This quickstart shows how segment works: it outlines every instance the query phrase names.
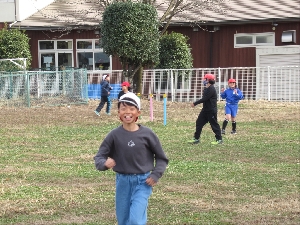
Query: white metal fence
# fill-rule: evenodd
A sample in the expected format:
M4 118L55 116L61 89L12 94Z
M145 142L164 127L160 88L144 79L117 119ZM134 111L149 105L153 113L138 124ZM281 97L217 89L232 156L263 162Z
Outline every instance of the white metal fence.
M169 101L190 102L197 100L202 96L203 88L202 82L203 78L206 73L211 73L215 75L217 80L215 86L219 94L222 87L227 87L228 79L233 77L237 82L238 86L244 94L244 99L255 100L262 100L288 102L300 102L300 67L263 67L259 68L255 67L240 67L238 68L204 68L185 70L144 70L142 82L142 92L141 94L146 96L150 94L154 95L155 99L159 101L163 99L163 94L166 94ZM111 84L120 84L123 80L122 71L88 71L88 83L91 85L99 85L102 75L106 73L111 73ZM89 98L97 98L97 93L93 94L93 90L89 89ZM115 89L116 92L121 89ZM99 89L95 91L99 93Z
M185 70L144 70L142 82L142 96L146 96L153 95L155 100L159 101L163 100L164 93L169 101L184 102L192 102L201 98L203 90L202 80L206 73L213 73L216 77L216 82L215 86L218 94L223 87L227 87L227 82L230 77L236 79L238 86L243 93L245 99L254 100L264 100L286 102L300 102L300 67L266 67L258 68L253 67L249 68L204 68ZM80 69L76 70L75 69L60 71L38 71L0 72L0 105L19 105L32 106L49 105L72 104L87 103L88 99L100 99L100 84L103 74L109 73L111 77L110 82L114 88L111 94L111 98L116 98L121 88L121 83L125 79L121 70L109 71L88 71Z

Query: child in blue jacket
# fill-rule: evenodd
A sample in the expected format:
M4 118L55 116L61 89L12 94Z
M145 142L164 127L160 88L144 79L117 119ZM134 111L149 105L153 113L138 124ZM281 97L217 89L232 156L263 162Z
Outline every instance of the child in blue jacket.
M101 100L98 106L95 111L94 111L97 116L100 116L100 112L106 103L107 103L106 112L107 115L111 115L110 112L111 107L110 92L113 88L111 87L109 82L110 80L110 79L109 75L105 74L107 75L103 75L102 79L103 79L101 83L100 82L101 88Z
M225 90L223 87L221 90L221 95L222 99L226 99L225 110L225 120L223 121L222 130L222 134L225 134L225 130L228 123L231 119L232 125L232 129L231 134L236 134L236 119L238 108L238 104L241 99L243 99L243 94L240 89L237 88L235 79L230 79L229 78L228 83L229 88Z

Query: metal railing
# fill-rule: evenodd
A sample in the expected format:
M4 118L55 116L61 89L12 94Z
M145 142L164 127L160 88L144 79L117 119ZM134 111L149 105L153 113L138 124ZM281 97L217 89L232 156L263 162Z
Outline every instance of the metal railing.
M155 100L162 101L164 93L169 101L178 102L192 102L197 100L202 97L203 89L202 81L205 73L213 73L216 77L216 81L215 88L219 94L222 87L226 88L228 79L233 77L237 82L238 86L244 94L244 99L253 100L262 100L286 102L300 102L300 67L261 67L263 68L251 67L247 68L241 67L239 68L202 68L183 70L144 70L142 81L142 95L146 96L153 95ZM121 88L120 84L124 81L123 71L119 70L109 71L87 71L84 69L69 69L71 70L53 71L36 71L0 72L0 105L19 106L26 106L31 107L45 105L51 105L74 104L87 103L90 98L100 99L100 84L103 74L109 73L111 77L110 81L114 88L111 94L112 98L116 98Z
M228 78L234 78L237 82L238 86L244 94L244 99L253 100L262 100L288 102L300 102L300 67L234 67L230 68L201 68L185 70L176 70L172 69L168 70L143 70L142 89L142 95L148 95L153 94L156 100L161 101L165 93L170 101L185 102L195 101L202 96L203 88L202 82L203 78L206 73L213 73L216 77L216 81L215 88L219 94L222 87L226 88L228 85ZM112 71L88 71L88 84L99 84L104 73L111 73L111 84L119 84L124 80L122 70L116 70Z

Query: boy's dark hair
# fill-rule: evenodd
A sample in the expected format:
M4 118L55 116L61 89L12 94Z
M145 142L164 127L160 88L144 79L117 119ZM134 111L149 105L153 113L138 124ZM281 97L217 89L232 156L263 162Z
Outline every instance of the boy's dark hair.
M215 80L209 80L209 82L208 80L209 84L215 84Z

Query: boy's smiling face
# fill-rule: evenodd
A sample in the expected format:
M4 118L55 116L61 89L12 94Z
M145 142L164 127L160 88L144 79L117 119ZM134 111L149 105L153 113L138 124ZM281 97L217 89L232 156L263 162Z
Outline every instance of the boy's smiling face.
M119 117L122 121L124 123L128 124L135 123L140 115L141 113L137 108L136 106L130 105L125 102L122 102L119 107L118 112Z

